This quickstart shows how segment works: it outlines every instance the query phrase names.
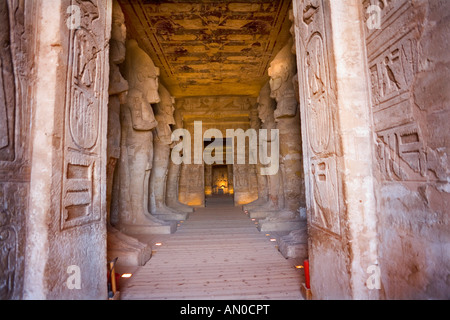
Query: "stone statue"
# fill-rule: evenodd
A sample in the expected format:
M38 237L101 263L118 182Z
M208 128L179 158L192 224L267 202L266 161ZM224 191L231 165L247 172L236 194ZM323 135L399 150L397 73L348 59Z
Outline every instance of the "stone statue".
M253 204L250 206L245 206L244 209L249 211L252 218L265 218L269 213L280 210L279 203L279 190L280 186L279 177L279 171L276 175L261 176L266 180L265 184L267 185L267 196L257 203ZM270 97L271 92L269 82L262 89L258 98L258 116L261 121L261 128L268 131L267 138L268 139L267 143L269 149L271 146L271 130L276 129L276 125L274 116L275 106L275 101ZM261 164L258 170L258 176L260 173L260 168L265 166ZM261 135L258 139L262 139Z
M158 87L159 70L153 63L149 56L140 48L135 40L128 40L124 70L125 76L129 83L129 90L127 103L122 106L121 112L122 134L121 167L120 178L119 227L122 231L132 234L170 233L175 231L176 223L170 223L164 222L152 216L149 211L149 183L153 161L153 135L152 131L158 124L154 115L151 104L160 102Z
M172 161L169 161L169 165L167 181L166 190L166 204L167 206L180 212L190 213L194 211L193 208L180 202L179 201L179 183L181 171L181 165L176 164ZM179 129L183 128L182 112L181 108L175 108L174 115L175 125L174 129ZM174 144L171 144L170 147L173 148Z
M254 201L250 203L243 206L244 210L248 211L262 205L266 204L268 200L268 193L267 176L261 175L261 171L262 164L258 161L255 167L257 182L258 194L258 198ZM257 108L250 111L250 124L251 128L256 130L258 132L261 127L262 123L259 117L259 111L260 107L261 95L257 100ZM266 88L269 89L269 85L267 83ZM268 95L270 95L270 89Z
M166 206L166 190L169 162L171 162L170 152L172 143L171 138L172 132L171 125L175 125L174 112L175 98L171 96L169 92L164 86L159 85L160 100L162 101L155 105L155 115L158 123L154 137L154 150L153 165L150 183L150 206L152 215L164 220L171 220L178 221L187 219L189 213L180 212Z
M109 94L108 117L107 146L107 156L108 160L107 167L107 243L108 261L118 257L117 265L125 265L142 266L151 258L151 247L146 244L140 242L136 239L126 235L115 228L111 224L111 199L114 173L116 168L117 161L120 156L120 143L121 135L120 112L120 105L127 102L128 83L122 76L120 72L119 65L125 61L126 51L125 43L126 39L126 35L125 18L118 2L114 0L113 4L112 27L112 34L110 42L110 71Z
M279 183L280 187L278 195L278 201L279 211L270 213L265 220L260 221L260 228L264 231L288 231L298 229L300 225L300 208L305 205L304 180L302 158L302 148L299 109L293 79L297 72L295 57L291 52L292 44L291 40L277 55L271 63L268 71L270 79L270 88L271 92L270 96L275 99L277 103L277 107L274 113L276 127L279 131L280 139L280 170Z

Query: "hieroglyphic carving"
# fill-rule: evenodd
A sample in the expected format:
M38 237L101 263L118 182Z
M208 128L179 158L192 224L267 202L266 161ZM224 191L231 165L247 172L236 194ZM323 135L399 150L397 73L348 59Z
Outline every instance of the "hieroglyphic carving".
M411 12L411 5L406 2L398 1L375 1L380 8L381 21L382 27L378 32L367 28L366 33L368 51L369 71L371 83L372 103L372 110L377 141L377 159L382 177L385 181L424 181L427 173L427 167L425 149L422 133L413 111L413 98L411 90L415 75L418 70L418 58L419 46L416 39L418 29L410 24L405 24L409 19ZM397 26L402 26L401 32L388 33L389 28L382 28L388 24L393 29L398 30ZM372 3L368 0L364 0L363 4L365 9ZM394 21L390 21L393 14L400 16Z
M330 149L330 144L332 137L332 133L331 114L329 106L327 87L327 80L323 38L319 33L315 33L309 40L306 51L306 72L308 81L306 89L308 94L308 105L307 109L308 117L308 128L311 133L309 136L309 142L312 149L316 155L325 154L334 150Z
M34 67L32 69L34 54L34 22L36 15L34 3L18 0L5 0L0 2L0 168L0 300L9 299L21 299L24 285L26 222L28 207L30 172L30 145L31 111L33 104L30 98L33 94Z
M311 160L311 167L313 190L313 196L314 200L313 204L315 213L312 217L312 223L323 227L337 234L340 234L339 225L339 216L335 213L339 212L339 207L338 194L334 191L338 189L336 163L333 158L328 158L324 159Z
M302 121L306 128L306 137L307 141L305 162L309 179L307 183L310 194L307 198L311 225L321 228L340 236L340 220L341 204L339 195L341 180L337 170L338 163L337 144L335 139L337 126L333 115L336 109L336 95L331 72L331 58L328 54L328 44L325 31L324 2L320 0L298 1L294 9L296 34L299 67L300 82L304 82L300 94L301 99Z
M99 220L101 216L100 203L100 192L94 191L100 189L101 173L101 150L99 141L102 119L100 107L104 97L103 77L99 76L103 73L105 58L100 40L104 40L103 28L98 27L100 15L97 1L89 1L73 0L70 4L79 6L81 11L81 27L70 31L65 116L65 125L64 172L62 190L61 228L64 229Z
M15 285L15 276L18 244L17 233L14 227L9 221L10 214L5 211L1 211L0 214L0 285L0 299L11 299Z
M15 155L14 150L15 115L15 97L16 91L13 61L11 48L10 29L10 17L8 5L8 1L1 1L0 8L0 161L12 161Z

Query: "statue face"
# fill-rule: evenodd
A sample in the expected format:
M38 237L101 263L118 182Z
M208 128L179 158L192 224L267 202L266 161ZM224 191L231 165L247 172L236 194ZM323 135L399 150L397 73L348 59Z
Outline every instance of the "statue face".
M162 109L164 113L164 121L169 125L175 125L176 123L174 117L175 108L174 105L174 99L172 96L171 99L168 101L163 101L162 104L163 104Z
M278 97L277 92L281 89L283 85L286 81L288 77L287 71L285 67L282 63L272 63L270 68L269 69L269 74L270 78L269 83L271 92L270 95L273 99Z
M117 19L113 21L111 34L111 38L121 43L125 43L126 39L126 26L123 21Z
M266 120L267 119L269 106L268 107L267 99L261 99L259 96L258 101L258 116L263 124Z
M151 104L158 103L161 101L158 91L159 87L159 67L151 68L145 67L141 69L143 70L138 71L137 76L138 80L143 91L147 102Z
M125 18L121 8L119 4L115 1L114 0L113 5L112 22L111 39L115 40L122 43L125 43L126 39L126 31Z

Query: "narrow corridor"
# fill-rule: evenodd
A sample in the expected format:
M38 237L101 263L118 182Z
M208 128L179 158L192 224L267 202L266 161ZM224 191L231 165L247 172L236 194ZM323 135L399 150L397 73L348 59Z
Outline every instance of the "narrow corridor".
M207 207L198 209L184 222L176 233L168 236L155 236L156 241L161 239L161 246L153 246L154 252L153 257L126 282L121 289L121 299L178 299L206 300L215 299L219 300L268 299L302 299L300 288L302 272L294 268L293 262L284 258L276 248L276 242L270 241L271 237L259 232L251 219L238 207L233 206L232 198L222 196L207 199Z

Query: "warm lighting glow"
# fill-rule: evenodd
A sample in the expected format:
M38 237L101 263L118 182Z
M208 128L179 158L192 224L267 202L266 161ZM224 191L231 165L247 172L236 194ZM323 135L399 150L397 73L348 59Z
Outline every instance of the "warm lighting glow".
M274 238L271 238L270 240L271 242L275 242L278 241Z
M267 237L271 235L269 234L265 234Z
M257 219L251 219L251 221L255 221Z
M132 274L130 273L125 273L124 275L123 273L121 277L124 278L131 278L132 276Z
M155 243L155 246L162 246L162 243Z
M305 267L301 265L298 265L294 267L297 269L302 269Z

